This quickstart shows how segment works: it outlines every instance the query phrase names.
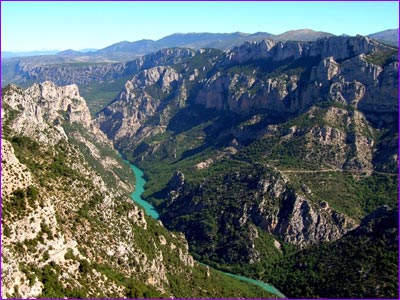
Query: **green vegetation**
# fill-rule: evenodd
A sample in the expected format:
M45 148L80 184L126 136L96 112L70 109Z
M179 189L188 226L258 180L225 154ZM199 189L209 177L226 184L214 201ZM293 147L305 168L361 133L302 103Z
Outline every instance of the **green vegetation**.
M189 242L191 252L198 259L217 268L231 272L249 275L256 277L262 273L263 267L267 266L280 257L280 253L274 246L272 237L256 228L252 222L239 223L238 218L247 214L246 208L255 207L261 200L256 188L259 180L267 171L261 167L253 167L237 161L226 159L219 163L211 166L207 169L201 178L188 180L178 199L174 201L173 205L163 204L159 206L162 221L166 226L175 230L184 232ZM260 255L262 263L250 263L249 258ZM257 237L248 239L256 229ZM252 247L253 238L255 243L258 255Z
M397 210L375 220L367 231L357 231L350 234L338 241L330 243L324 243L290 255L280 260L269 270L269 274L265 277L273 283L276 287L285 292L286 296L296 298L302 297L313 298L398 298L398 229Z
M317 65L321 59L318 55L314 57L309 57L297 59L290 58L280 61L275 61L271 59L265 60L266 59L252 60L239 64L235 63L226 67L224 71L229 73L244 74L255 76L259 79L265 80L273 78L278 78L284 76L290 76L297 75L301 81L308 80L312 67Z
M10 136L11 132L11 130L10 126L12 122L20 113L20 112L21 111L12 109L7 103L2 103L2 106L5 111L7 111L7 113L4 119L2 119L2 134L4 137L9 136ZM6 88L10 86L8 86L2 90L3 93L7 93L7 89Z
M124 287L126 291L126 297L131 298L153 298L160 297L163 295L153 287L145 285L143 282L132 278L128 278L123 274L108 266L99 264L94 264L94 269L98 271L115 282L120 286Z
M49 167L49 176L53 178L63 177L70 178L79 177L80 175L78 171L71 168L69 163L69 159L67 149L67 145L63 143L61 143L55 146L55 147L57 151Z
M328 199L329 205L340 212L358 219L372 212L379 207L385 204L392 208L397 208L397 176L378 174L373 174L370 176L362 175L358 178L357 174L342 172L321 172L318 173L289 174L292 182L300 186L304 184L311 189L313 194L308 196L315 201L319 199Z
M218 116L214 110L205 109L200 106L196 106L186 110L184 109L170 120L168 127L166 132L149 138L145 141L137 146L132 152L126 152L126 156L129 160L134 161L141 167L146 169L145 177L149 180L146 186L145 197L163 189L176 170L193 170L193 166L214 153L213 146L213 140L219 133L224 124L233 124L240 121L230 115L222 116ZM141 156L156 147L159 149L142 161ZM197 172L186 172L185 175L190 176L197 176Z
M365 57L366 61L370 63L383 67L395 61L397 61L398 53L398 49L389 49L391 50L380 51L369 54Z
M253 77L256 81L247 93L253 96L265 90L265 80L275 80L280 93L291 85L291 76L298 76L298 90L307 89L312 68L318 65L322 57L290 59L278 62L264 59L226 65L226 61L216 64L223 55L221 51L211 49L172 66L184 77L188 99L184 102L176 97L177 91L163 92L158 83L144 87L144 92L162 102L155 115L148 118L144 126L163 126L163 132L148 136L132 147L132 140L124 140L119 145L126 157L143 169L148 180L144 197L158 208L163 223L168 229L185 233L191 252L196 259L223 270L271 282L290 297L397 297L397 216L375 217L368 223L365 216L384 204L398 210L397 195L397 164L389 160L397 153L397 127L371 125L360 118L356 120L356 107L331 100L325 90L318 99L311 89L311 100L298 99L304 111L285 114L263 110L240 114L209 109L193 103L206 80L221 71L223 81L236 75ZM202 297L211 296L259 297L272 296L256 287L231 278L201 265L194 268L184 265L176 252L186 252L179 235L173 236L155 221L146 217L147 230L135 225L140 217L132 217L132 203L124 201L125 191L114 198L111 218L107 216L104 207L109 194L96 191L94 184L73 166L75 161L97 173L111 190L122 181L131 185L132 175L129 169L116 166L105 167L100 161L107 157L122 162L115 152L94 138L78 125L64 124L69 144L62 142L47 150L31 139L11 134L10 123L20 111L8 109L4 132L14 145L16 156L30 169L40 185L18 190L2 205L6 217L11 217L11 211L23 211L34 205L45 187L47 192L66 192L70 201L81 191L89 191L84 200L71 209L67 206L56 217L61 232L73 233L79 244L79 250L89 261L68 250L64 258L78 263L79 278L90 278L91 274L98 272L108 278L106 284L120 287L125 297ZM283 234L276 231L280 214L291 213L285 204L295 192L313 204L327 202L331 208L363 223L361 227L335 242L323 243L302 250L283 241ZM27 267L23 270L32 285L37 277L44 285L42 297L85 297L89 295L120 296L83 284L78 288L69 280L61 280L61 267L53 262L41 268ZM145 254L147 261L158 260L161 250L168 282L164 293L145 283L154 279L143 273L133 259L116 256L108 260L104 244L118 244L134 245ZM112 81L81 86L81 93L87 99L92 114L101 111L122 89L131 75ZM27 251L34 253L40 244L56 235L43 221L37 238L14 244L13 249L20 255ZM372 164L374 169L372 175L351 163L362 165L361 151L355 141L361 136L367 140L368 145L374 144ZM384 67L396 59L396 50L367 54L366 61ZM185 174L185 182L177 191L170 180L178 170ZM49 258L49 251L42 251L40 259L45 263ZM119 220L126 220L132 227L125 231ZM341 108L340 117L336 117L332 107ZM10 228L5 225L4 236L12 236ZM239 80L234 89L248 88ZM197 68L197 80L188 80ZM294 99L284 98L281 105L286 105ZM207 166L201 169L195 165L207 161ZM9 93L11 87L6 87L2 92ZM320 101L313 107L309 101ZM73 192L70 186L79 187Z
M170 284L170 288L169 292L180 297L205 297L212 295L215 297L246 297L273 297L273 295L262 290L258 287L230 277L212 269L208 271L210 275L207 277L207 268L197 264L190 272L188 268L184 273L179 275L173 274L167 274L167 278ZM114 269L104 265L94 263L93 268L111 279L119 285L124 287L126 292L126 297L135 298L146 298L165 297L169 294L164 294L136 279L129 278Z
M53 262L49 263L51 264L47 264L42 268L40 269L33 267L33 269L35 276L39 281L43 283L43 290L40 296L42 298L61 298L65 297L78 298L82 298L86 297L87 287L75 288L71 289L64 286L63 282L59 279L61 275L61 269L58 265Z
M12 214L16 218L21 218L27 213L28 205L31 209L36 208L36 203L35 201L38 196L38 189L34 186L30 186L24 190L19 188L14 191L9 199L4 199L2 202L2 209L3 215L10 217Z
M187 273L188 278L192 278L189 284L181 280L176 277L168 276L170 282L173 290L178 291L181 297L193 298L194 297L208 297L209 293L205 291L211 291L212 297L225 297L246 298L250 297L263 298L277 297L274 294L264 291L259 287L228 276L222 273L212 269L209 269L210 276L207 275L207 267L198 264L192 273Z
M3 205L2 210L3 208L3 214L8 215L12 213L16 213L20 216L22 216L23 215L26 208L26 191L25 191L21 189L16 189L13 193L10 200L8 201L3 201Z
M110 103L113 99L117 97L124 88L126 82L131 79L133 75L126 75L117 79L109 81L100 82L94 81L88 84L80 85L79 87L80 95L85 99L92 116L96 115L100 111Z

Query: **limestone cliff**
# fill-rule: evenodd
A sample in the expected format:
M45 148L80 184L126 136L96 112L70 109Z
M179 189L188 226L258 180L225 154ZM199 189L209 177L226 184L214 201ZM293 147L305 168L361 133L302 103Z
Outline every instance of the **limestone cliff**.
M227 72L215 72L206 82L196 97L195 102L220 110L231 110L239 112L263 109L289 113L301 111L311 105L323 101L334 101L354 105L364 111L372 111L376 114L395 112L397 108L396 98L397 86L394 82L398 68L398 62L389 59L383 67L370 62L370 56L377 52L390 57L391 52L394 56L395 50L364 37L359 36L355 38L347 38L337 37L324 39L309 43L264 41L259 43L246 44L229 52L222 63L227 66ZM239 64L246 66L238 74L233 67ZM378 101L381 96L382 100Z
M125 84L125 88L113 102L100 113L97 119L103 131L118 144L128 137L123 143L131 144L133 139L137 142L145 136L161 133L175 110L190 104L199 104L207 108L223 111L232 111L239 114L251 114L255 111L269 111L284 118L301 112L320 102L334 102L353 106L366 114L368 119L382 126L388 122L393 122L396 116L397 106L397 76L398 64L394 55L396 50L378 43L366 37L358 36L354 38L342 37L334 37L322 39L315 42L279 42L267 40L256 43L248 43L224 53L218 52L214 54L201 51L193 53L193 57L179 64L156 66L141 71ZM159 122L149 121L156 114ZM148 73L156 76L151 80L147 80ZM176 73L173 78L169 76L168 72ZM204 67L198 68L198 62L202 62ZM382 60L378 65L376 57Z

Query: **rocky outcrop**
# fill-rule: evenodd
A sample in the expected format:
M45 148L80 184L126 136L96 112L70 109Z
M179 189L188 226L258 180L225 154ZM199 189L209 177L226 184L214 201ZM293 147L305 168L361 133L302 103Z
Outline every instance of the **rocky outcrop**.
M279 210L278 215L284 218L276 218L279 220L275 228L272 228L274 234L282 237L284 241L304 247L311 244L315 244L324 241L333 241L339 239L347 232L355 227L358 224L350 218L329 208L329 205L324 201L319 207L304 197L297 194L287 194L282 203L283 207ZM290 218L286 217L290 214Z
M60 126L61 119L65 119L68 123L72 124L76 123L88 129L91 127L91 118L90 113L85 101L79 94L78 87L73 85L62 87L57 87L53 82L45 82L41 84L36 84L24 91L16 86L9 86L5 93L5 97L3 97L3 103L7 104L13 111L23 111L10 121L9 125L16 133L28 136L46 144L55 144L62 139L68 139L62 126Z
M168 196L168 202L171 203L180 196L181 193L184 187L185 181L185 177L183 173L177 170L169 182L168 185L168 191L169 189Z
M340 65L334 60L333 55L322 60L318 65L318 66L313 68L310 79L311 80L313 81L318 80L325 83L333 79L333 77L337 75L340 71Z
M398 63L394 62L381 66L370 62L370 56L377 54L384 56L394 50L368 38L359 37L333 37L311 42L278 42L266 40L258 43L248 43L224 53L212 53L204 50L191 53L181 49L185 53L176 53L176 57L186 57L185 63L178 67L166 66L170 60L165 60L158 66L142 64L141 70L128 81L120 95L97 116L98 125L118 147L127 147L140 143L148 137L163 133L176 112L189 105L197 104L209 109L232 112L242 115L250 115L256 111L273 113L274 117L282 119L298 114L321 102L333 102L355 107L366 113L367 119L382 127L393 121L397 110L397 73ZM204 66L199 68L198 61L204 62Z
M384 67L373 87L369 89L366 89L366 95L359 101L358 106L359 109L365 112L372 121L379 126L389 122L396 122L398 107L398 103L392 100L397 97L398 91L398 67L399 69L398 61L395 61Z
M313 192L304 186L305 195L302 195L288 187L289 180L277 173L273 173L268 176L261 178L258 183L258 189L262 194L262 198L258 205L253 208L251 215L251 219L264 230L280 237L286 242L304 247L311 244L315 244L324 241L332 241L338 239L357 225L356 221L330 208L326 201L316 203L307 199L307 193Z
M162 99L175 92L175 89L182 76L171 67L166 67L160 66L144 70L125 83L125 88L115 100L105 109L98 115L96 119L102 131L106 132L109 137L118 142L122 139L134 139L141 125L157 112L161 107L167 105ZM142 134L146 135L146 131Z
M391 81L397 77L398 62L394 62L384 67L368 62L367 54L391 51L390 47L384 46L367 38L359 36L355 38L334 37L320 40L311 43L266 41L258 43L248 43L229 52L221 64L228 66L228 72L217 71L205 82L202 88L196 96L195 102L210 108L221 110L230 110L241 113L260 109L284 113L291 113L301 111L313 104L323 101L331 101L354 105L364 111L373 111L379 113L395 112L397 108L397 86L395 82ZM275 75L274 70L284 64L290 70L290 63L304 69L296 74L281 72ZM250 66L245 72L237 73L229 71L231 67L243 64ZM263 69L267 70L267 76L259 76ZM381 101L376 101L382 94L386 98ZM257 66L261 64L266 64L261 69ZM372 108L371 102L376 103Z
M185 182L185 177L183 173L179 171L177 171L173 176L169 182L168 184L168 188L172 190L178 190L182 188Z
M116 80L123 76L132 72L136 72L140 67L140 61L133 61L129 63L103 63L75 64L51 65L39 66L29 62L19 61L15 67L15 77L20 78L17 82L22 83L29 81L40 82L51 81L59 85L68 85L72 84L83 85L95 82L99 83Z

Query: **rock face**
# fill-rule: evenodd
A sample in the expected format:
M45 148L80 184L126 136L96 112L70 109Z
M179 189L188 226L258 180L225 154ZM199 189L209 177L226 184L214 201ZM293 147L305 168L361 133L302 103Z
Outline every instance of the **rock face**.
M20 61L15 65L16 73L14 77L21 78L18 82L23 83L27 81L33 80L37 82L50 81L55 82L60 85L73 84L84 85L96 81L101 83L102 82L111 81L119 78L123 76L128 72L135 72L139 67L138 62L124 63L107 63L83 65L81 66L72 64L70 65L67 64L62 66L41 66L33 65L28 62Z
M387 48L381 44L366 37L358 36L353 38L335 37L327 37L319 39L314 42L294 42L290 41L286 42L269 40L265 40L260 42L246 43L231 50L229 54L229 61L242 63L249 60L270 59L273 61L283 61L290 58L297 59L307 57L318 57L325 58L331 56L335 57L337 59L345 59L365 53L369 53Z
M330 208L326 202L322 202L317 204L307 199L305 195L301 195L294 191L287 188L286 180L281 177L270 176L269 178L262 178L258 185L264 197L252 213L252 217L255 223L268 232L276 235L282 237L285 242L302 246L318 243L324 241L331 241L339 239L343 234L352 229L357 225L356 221ZM278 210L271 209L270 202L281 202ZM310 189L305 191L311 193Z
M384 75L382 67L368 62L367 54L383 51L389 51L383 45L362 36L348 39L338 37L322 39L312 43L266 41L258 43L248 43L234 49L228 53L223 64L229 65L242 64L249 65L250 69L239 74L217 72L205 82L204 86L197 96L195 102L210 108L215 108L219 110L232 110L238 112L249 111L257 109L264 109L282 112L296 112L310 105L321 101L321 97L325 100L353 104L363 110L373 111L377 113L393 111L395 102L393 97L386 94L397 92L396 83L389 83L387 79L396 77L395 73L398 68L398 62L392 62L385 67L385 74L390 72L391 76ZM283 65L290 69L290 61L297 61L296 66L302 68L310 68L311 73L307 79L305 72L295 67L291 75L284 73L278 76L260 76L255 62L267 64L263 68L272 72L275 64L276 68ZM376 101L376 95L388 95L383 101ZM372 101L376 104L374 108L370 107ZM387 105L388 100L392 105Z
M3 208L2 229L2 294L4 298L14 297L139 297L155 295L174 296L182 293L170 286L170 280L177 282L194 271L206 274L205 267L200 270L189 253L186 238L169 233L161 223L148 218L128 197L133 187L133 179L129 167L123 163L104 135L93 125L85 102L75 85L59 87L49 81L23 90L15 86L9 86L2 92L2 202ZM193 283L202 295L214 293L206 290L202 280Z
M53 82L45 82L41 84L36 84L24 91L14 86L10 87L11 91L7 103L11 109L16 110L24 108L24 113L16 117L12 122L11 127L15 132L35 138L40 142L45 138L43 131L52 129L54 140L43 141L46 143L55 143L66 136L61 126L57 125L60 117L60 111L66 113L66 118L70 124L77 123L89 129L91 122L91 118L90 113L83 98L79 94L78 87L75 85L60 87L55 86ZM37 126L32 126L34 124Z
M170 93L173 85L177 83L181 76L171 67L154 67L156 68L147 69L135 76L125 84L125 90L121 92L120 96L114 101L115 105L111 104L97 119L100 124L100 128L110 136L114 136L116 140L127 137L132 138L135 136L142 123L144 122L157 111L161 104L158 91L163 95ZM113 116L111 120L107 117L120 113L121 106L126 106L126 104L134 108L133 114L127 115L129 111L124 109L126 117L115 122Z
M174 110L184 107L189 103L220 111L232 111L239 114L250 114L255 111L272 111L277 117L297 114L320 102L335 102L354 106L367 114L368 119L381 125L387 122L393 122L396 117L397 106L397 77L398 63L395 59L395 50L365 37L358 36L354 38L336 37L326 38L313 42L279 42L268 40L256 43L246 43L225 53L208 54L198 50L192 59L184 60L182 71L164 65L142 70L126 83L124 91L106 108L100 113L97 119L100 126L117 145L126 137L125 144L139 141L144 137L162 132ZM155 122L145 130L143 126L152 115L160 115L159 123ZM372 63L377 53L387 58L382 66ZM201 68L194 67L197 61L208 62ZM151 74L156 77L146 79Z

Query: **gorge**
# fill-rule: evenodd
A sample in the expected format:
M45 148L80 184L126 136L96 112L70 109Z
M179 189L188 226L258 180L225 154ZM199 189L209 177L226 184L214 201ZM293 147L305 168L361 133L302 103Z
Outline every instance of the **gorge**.
M265 39L241 43L224 51L210 48L165 48L129 61L115 63L53 64L38 66L21 64L14 80L28 86L24 89L12 84L2 89L2 222L3 272L2 289L7 297L260 297L284 296L298 298L396 298L398 290L398 49L363 36L329 36L310 41L281 41ZM253 282L269 282L279 290L256 286ZM80 88L72 82L81 85L88 99L81 97ZM227 273L239 275L233 279Z

